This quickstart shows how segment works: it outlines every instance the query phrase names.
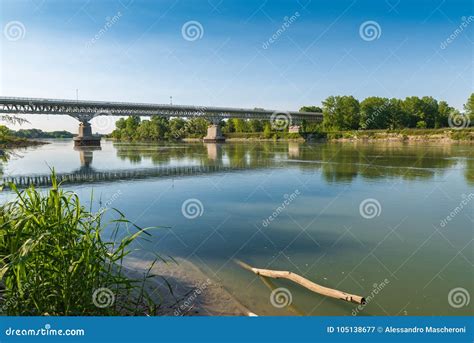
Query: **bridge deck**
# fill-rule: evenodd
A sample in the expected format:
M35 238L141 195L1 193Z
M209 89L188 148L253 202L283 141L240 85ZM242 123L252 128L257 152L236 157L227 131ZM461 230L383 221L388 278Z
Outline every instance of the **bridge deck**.
M7 97L0 97L0 113L15 114L38 114L69 115L78 118L82 116L86 116L90 119L96 116L108 115L115 116L124 116L133 115L144 116L159 115L169 117L215 117L223 119L228 118L259 119L268 119L278 114L289 116L292 120L299 121L304 120L313 122L322 120L322 113L314 112L280 111L276 110L254 109L184 105L174 105L142 103L115 102L97 101L54 99Z

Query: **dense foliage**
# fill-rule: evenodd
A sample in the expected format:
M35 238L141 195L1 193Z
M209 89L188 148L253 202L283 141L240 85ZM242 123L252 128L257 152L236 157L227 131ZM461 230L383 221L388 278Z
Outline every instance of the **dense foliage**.
M67 131L58 131L46 132L39 129L21 129L17 131L11 131L11 135L22 138L71 138L75 135Z
M186 120L179 118L168 119L160 116L153 116L148 120L142 120L137 116L131 116L131 117L119 119L116 123L116 129L112 132L111 137L123 140L176 140L184 138L201 138L206 135L209 122L203 118L194 118ZM259 120L254 119L246 120L233 118L220 123L223 134L234 133L253 133L262 132L265 137L270 138L276 134L277 130L273 130L269 121Z
M315 106L302 106L300 112L322 112L324 117L322 124L309 123L303 122L300 130L304 132L382 129L397 130L411 128L427 129L449 127L449 117L461 114L444 101L438 101L432 97L426 96L420 98L415 96L405 98L404 100L392 98L374 97L369 97L360 102L352 96L331 96L322 102L322 108ZM203 118L194 118L186 120L179 118L168 119L160 116L153 116L148 120L142 120L137 116L132 116L125 119L121 119L116 122L116 128L111 135L114 138L124 140L175 140L185 138L201 138L205 136L209 122ZM288 127L282 130L272 127L270 121L253 119L247 120L234 118L222 121L220 125L224 134L230 136L235 136L239 134L250 134L261 133L260 138L277 138L288 133ZM471 124L474 124L474 94L472 94L464 106L465 114L471 117Z
M352 96L329 96L323 103L323 129L331 131L337 130L376 129L388 129L393 130L407 128L440 128L449 126L449 121L450 116L457 116L461 115L458 111L451 107L444 101L438 101L432 97L426 96L420 98L415 96L408 97L403 100L393 98L373 97L369 97L360 102ZM474 94L471 95L464 107L466 116L471 116L471 124L473 124Z

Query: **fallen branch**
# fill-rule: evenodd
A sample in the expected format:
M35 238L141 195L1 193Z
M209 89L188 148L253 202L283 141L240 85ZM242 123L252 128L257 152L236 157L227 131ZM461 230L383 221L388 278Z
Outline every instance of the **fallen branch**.
M347 293L337 290L325 287L317 284L297 274L293 273L289 271L281 271L265 269L261 269L252 267L242 261L236 260L239 265L245 269L251 271L257 275L266 277L275 278L282 278L290 280L316 293L334 298L344 300L350 302L361 304L365 304L365 299L360 296Z

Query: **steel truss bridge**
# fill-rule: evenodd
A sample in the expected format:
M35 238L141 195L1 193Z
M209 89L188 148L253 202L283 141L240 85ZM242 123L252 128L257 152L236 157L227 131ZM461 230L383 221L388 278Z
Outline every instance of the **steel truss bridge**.
M0 97L0 113L7 114L32 114L55 115L68 115L75 118L83 123L87 123L93 118L99 116L148 116L157 115L167 117L181 117L186 118L203 117L216 125L220 120L230 118L253 119L264 119L268 120L276 118L285 120L286 117L291 123L298 124L303 121L312 122L318 122L322 120L322 113L314 112L281 111L273 110L199 106L187 105L175 105L140 103L114 102L35 98Z

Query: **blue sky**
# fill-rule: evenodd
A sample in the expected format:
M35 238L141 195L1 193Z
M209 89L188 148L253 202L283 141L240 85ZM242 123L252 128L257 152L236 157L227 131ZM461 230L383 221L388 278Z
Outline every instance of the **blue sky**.
M168 103L173 96L173 103L214 106L257 107L285 110L296 110L303 105L318 105L329 95L353 95L361 100L368 96L401 97L430 95L460 109L473 89L473 42L474 12L472 2L467 0L422 0L258 1L205 0L201 1L150 1L128 0L93 1L83 0L0 0L0 24L2 31L0 42L0 94L4 96L75 98L77 88L81 99ZM31 126L48 130L59 129L76 130L77 122L72 118L29 116ZM96 120L95 130L108 133L113 127L113 119ZM182 27L191 20L197 29L198 36L183 36ZM367 25L369 34L360 29ZM371 24L376 34L370 35Z

